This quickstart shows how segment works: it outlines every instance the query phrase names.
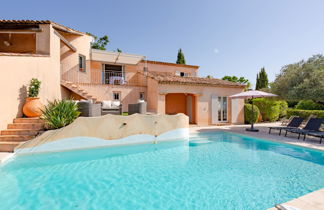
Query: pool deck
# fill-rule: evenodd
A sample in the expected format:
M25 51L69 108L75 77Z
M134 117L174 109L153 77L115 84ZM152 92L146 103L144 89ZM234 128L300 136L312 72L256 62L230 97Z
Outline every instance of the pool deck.
M278 135L278 131L274 130L268 135L269 130L268 127L271 126L280 126L280 123L275 123L264 123L256 124L255 128L259 129L259 132L251 132L245 131L245 128L251 127L248 125L237 125L217 126L213 126L201 127L193 125L190 128L190 133L203 132L224 131L236 133L255 137L277 142L281 142L314 149L320 150L324 151L324 142L321 144L319 144L319 138L307 137L305 142L302 140L302 136L298 141L297 136L299 135L290 133L289 132L288 137L284 137L285 132L282 132L281 136ZM323 189L316 191L310 193L282 204L286 207L287 210L324 210L324 187ZM267 210L280 210L280 208L273 207ZM289 209L288 207L294 207ZM273 204L274 206L277 204ZM285 209L281 208L283 210Z
M324 188L321 189L316 191L315 191L300 197L292 200L282 204L281 205L286 208L282 208L274 207L267 210L280 210L289 209L289 207L292 207L296 209L296 208L300 210L323 210L324 208Z
M0 153L0 163L1 163L13 155L13 153L1 152Z

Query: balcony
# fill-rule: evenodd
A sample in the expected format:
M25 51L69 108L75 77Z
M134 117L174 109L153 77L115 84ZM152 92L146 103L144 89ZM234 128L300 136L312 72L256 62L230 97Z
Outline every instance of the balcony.
M88 69L84 72L79 71L75 69L70 69L72 70L65 71L61 69L61 80L76 83L82 84L103 85L119 85L121 86L125 85L132 86L146 86L146 78L143 74L138 72L134 72L110 71L104 71L97 69Z
M104 76L102 78L103 82L102 82L103 84L120 85L124 85L126 84L126 80L125 75L123 72L110 71L106 71L102 73Z

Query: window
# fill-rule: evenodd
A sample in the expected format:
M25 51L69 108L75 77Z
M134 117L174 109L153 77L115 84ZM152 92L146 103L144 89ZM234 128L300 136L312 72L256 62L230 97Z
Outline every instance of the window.
M103 64L103 83L106 84L120 85L125 84L125 77L123 71L123 66L117 65L115 65Z
M175 75L178 76L184 77L188 77L189 75L189 73L182 72L178 71L176 71Z
M83 72L87 71L86 70L86 57L83 55L79 55L79 70Z
M113 100L115 100L120 101L121 97L121 93L119 92L113 92Z
M145 100L145 93L144 92L140 92L139 99L141 100Z

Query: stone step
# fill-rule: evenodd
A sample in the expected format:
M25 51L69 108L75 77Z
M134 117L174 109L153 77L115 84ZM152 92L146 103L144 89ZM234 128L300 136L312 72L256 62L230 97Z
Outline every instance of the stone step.
M0 142L0 152L13 152L15 147L16 147L22 142Z
M44 129L44 124L42 123L14 123L12 124L8 124L7 129L25 129L36 130L40 130Z
M15 123L43 123L43 120L42 120L38 118L17 118L12 121Z
M27 141L34 138L36 136L20 135L0 135L0 142L22 142Z
M39 133L38 132L37 130L21 129L6 129L8 130L3 130L1 131L1 135L24 135L35 136Z

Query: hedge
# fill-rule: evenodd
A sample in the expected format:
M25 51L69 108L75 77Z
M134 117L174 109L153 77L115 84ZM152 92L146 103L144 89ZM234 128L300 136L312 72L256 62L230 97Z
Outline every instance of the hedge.
M311 100L301 100L295 107L296 109L307 110L324 110L324 105L317 103Z
M281 118L286 117L288 108L288 104L287 102L283 100L280 100L278 101L280 106L280 110L279 117Z
M250 104L245 104L244 107L244 111L245 123L247 123L251 124L252 120L252 118L254 123L257 122L258 118L258 117L260 114L260 112L257 106L254 105L253 109L254 113L253 112L253 117L251 116L252 114L252 105Z
M306 119L307 118L311 115L313 115L319 118L324 118L324 110L308 110L292 109L288 109L287 112L287 117L289 118L291 116L298 116L302 117Z
M286 116L287 108L288 110L288 105L286 101L279 100L267 98L256 98L258 99L253 99L253 103L258 107L262 116L262 118L264 121L268 121L273 122L278 120L280 116L281 117L282 117Z

